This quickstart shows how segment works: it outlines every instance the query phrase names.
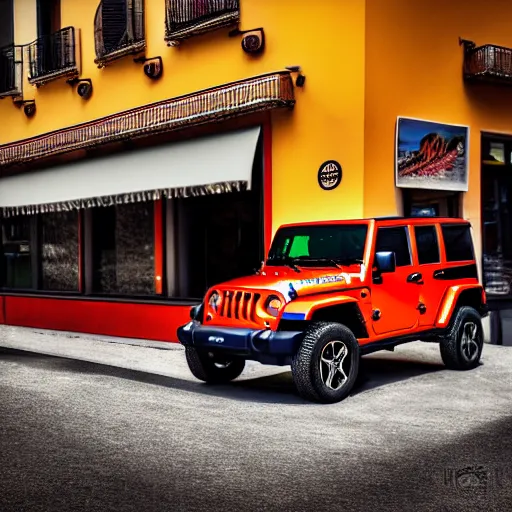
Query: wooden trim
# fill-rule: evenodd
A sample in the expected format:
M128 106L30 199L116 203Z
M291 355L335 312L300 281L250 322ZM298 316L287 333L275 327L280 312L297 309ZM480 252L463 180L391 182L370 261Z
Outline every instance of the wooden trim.
M272 239L272 183L273 176L272 171L272 127L271 120L270 117L263 126L263 151L264 155L263 170L263 210L264 224L263 228L264 232L264 259L266 260Z

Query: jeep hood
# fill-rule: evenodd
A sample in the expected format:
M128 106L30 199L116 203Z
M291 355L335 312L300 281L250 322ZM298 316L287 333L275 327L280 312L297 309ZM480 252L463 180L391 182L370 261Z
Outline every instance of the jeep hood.
M266 266L257 274L234 279L220 284L212 289L225 289L272 290L282 293L287 301L297 296L303 296L321 292L325 292L345 286L354 285L360 285L365 278L366 269L364 265L355 264L341 268L335 267L300 267L300 273L288 267L270 267Z

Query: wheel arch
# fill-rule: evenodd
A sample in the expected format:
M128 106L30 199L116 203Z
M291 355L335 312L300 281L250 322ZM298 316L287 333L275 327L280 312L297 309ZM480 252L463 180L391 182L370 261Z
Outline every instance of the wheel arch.
M436 320L436 327L441 328L448 328L451 324L455 314L460 307L467 306L474 308L483 318L487 313L487 307L485 293L481 285L460 285L451 287L448 289L439 308Z
M307 311L303 315L301 320L297 313L289 313L281 318L278 328L280 330L305 330L311 323L318 322L330 322L341 323L351 330L356 338L368 338L368 333L365 320L356 299L352 298L344 298L337 301L331 301L321 304L311 304Z

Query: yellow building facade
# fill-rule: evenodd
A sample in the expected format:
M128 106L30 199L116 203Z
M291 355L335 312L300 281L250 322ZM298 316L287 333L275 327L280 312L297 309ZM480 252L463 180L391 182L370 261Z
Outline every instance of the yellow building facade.
M175 341L175 329L188 315L188 308L215 279L234 277L261 262L275 229L288 222L403 214L429 207L471 219L479 260L483 258L481 182L483 131L508 148L506 134L512 122L508 89L501 84L469 83L463 79L463 62L469 58L458 37L479 43L512 47L505 14L512 9L506 2L431 2L428 7L403 0L321 0L317 2L249 0L0 0L0 9L7 13L1 32L0 96L0 204L4 217L3 238L2 319L3 323ZM466 143L467 190L441 191L396 187L397 117L469 127ZM506 169L511 164L509 153L503 162Z

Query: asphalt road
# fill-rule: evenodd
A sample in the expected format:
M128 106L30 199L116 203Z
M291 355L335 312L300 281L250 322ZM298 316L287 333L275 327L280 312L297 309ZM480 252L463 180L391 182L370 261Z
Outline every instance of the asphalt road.
M315 511L512 511L512 347L485 346L482 366L470 372L451 372L442 367L436 346L416 343L365 358L360 381L351 397L337 405L318 405L305 402L296 396L288 369L252 365L242 379L228 386L210 387L189 376L180 346L167 350L62 338L51 340L55 347L72 347L109 365L0 348L0 512L51 511ZM15 336L7 340L0 330L0 345L16 346Z

